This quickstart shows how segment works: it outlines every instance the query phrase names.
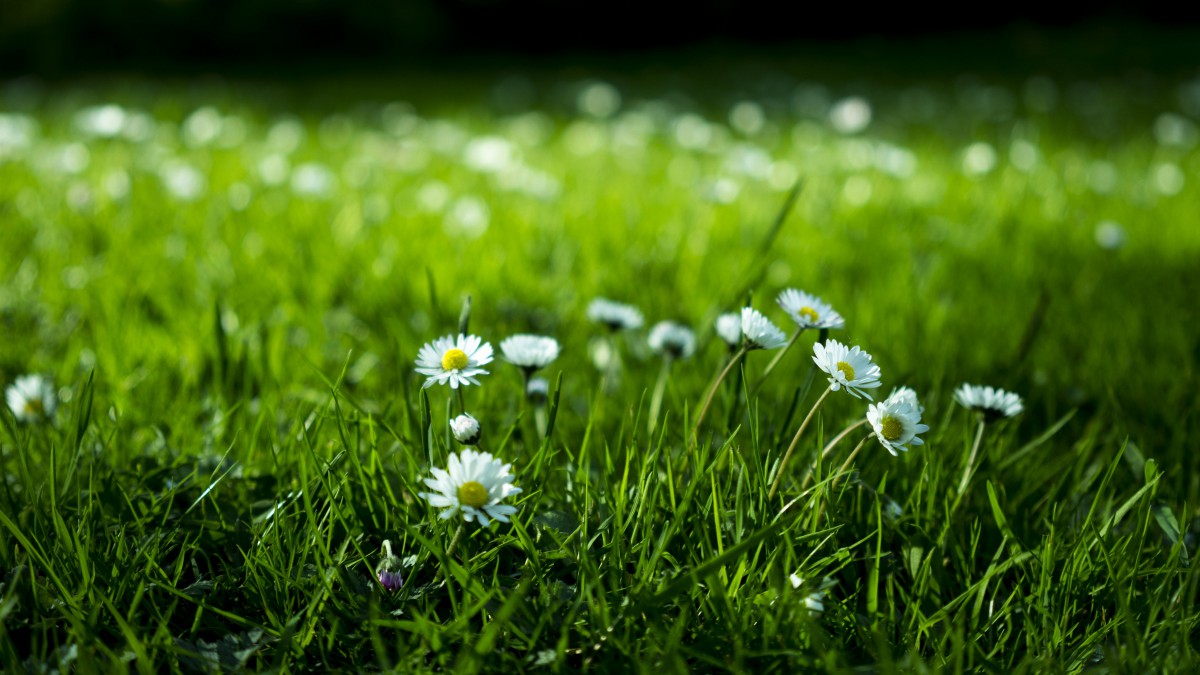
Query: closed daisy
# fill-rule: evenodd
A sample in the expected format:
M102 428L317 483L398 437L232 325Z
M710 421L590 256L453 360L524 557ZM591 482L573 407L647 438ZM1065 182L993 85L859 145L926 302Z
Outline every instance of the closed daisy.
M715 329L718 336L732 348L735 348L741 345L742 337L742 321L741 316L737 313L732 312L719 315L716 320L715 325Z
M907 393L912 391L898 390L882 402L871 404L868 409L867 418L881 444L893 455L897 455L899 451L907 451L909 445L921 445L925 442L916 435L929 430L927 425L920 423L921 415L915 402L915 395L911 396Z
M816 296L796 289L786 289L777 297L777 302L799 327L803 329L813 328L818 329L844 329L844 320L832 307Z
M53 383L40 375L35 374L18 377L6 390L6 403L18 421L29 423L41 422L52 418L58 405Z
M527 334L519 334L508 337L500 343L500 350L507 361L525 370L527 374L531 374L553 362L559 354L560 348L558 341L551 337Z
M849 393L857 397L872 400L871 396L863 390L881 386L879 379L881 374L878 366L872 363L872 356L856 346L848 347L835 340L828 340L824 345L819 342L814 344L814 361L819 368L827 374L831 390L836 391L843 388Z
M648 344L655 353L675 359L688 358L695 352L695 336L691 329L681 324L671 321L663 321L654 325L648 337Z
M443 520L460 513L467 522L477 521L481 526L487 526L491 520L510 522L508 517L516 513L516 507L500 503L506 498L523 491L512 484L511 465L502 463L489 453L463 449L459 454L450 456L447 470L432 468L433 477L423 482L434 491L418 495L429 501L432 506L444 509L440 515Z
M614 331L640 328L644 322L642 313L637 308L627 304L620 303L604 298L596 298L589 305L587 309L587 315L590 320L607 326Z
M456 336L445 336L423 346L418 354L416 371L428 377L423 387L427 388L435 384L449 384L452 390L470 384L480 385L475 376L489 373L481 367L493 361L493 348L477 336L460 334Z
M478 420L469 414L463 413L454 418L450 423L452 434L457 442L464 445L475 445L481 439L481 426Z
M787 336L769 320L755 309L748 307L744 307L741 314L741 330L744 342L744 348L748 350L765 349L776 349L787 343Z
M1016 394L1002 389L979 385L963 384L954 393L955 400L964 407L982 414L986 419L995 420L1003 417L1010 418L1015 416L1023 411L1023 405L1021 397Z

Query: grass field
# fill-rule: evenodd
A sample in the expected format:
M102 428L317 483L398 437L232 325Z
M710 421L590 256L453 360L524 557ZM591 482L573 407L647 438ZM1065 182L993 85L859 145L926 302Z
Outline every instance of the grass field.
M0 413L0 661L6 671L563 671L1195 672L1200 666L1195 536L1200 535L1197 368L1200 357L1199 81L1144 73L1078 80L1034 77L884 83L688 70L668 78L462 77L274 85L246 82L6 83L0 97L0 382L37 372L53 381L58 410L38 420ZM813 467L825 444L866 415L867 402L833 391L781 470L779 460L827 384L810 359L817 331L806 331L758 388L772 353L753 351L721 385L694 441L697 410L731 350L713 332L716 316L751 304L790 335L796 327L774 300L788 286L818 294L846 318L828 337L868 350L883 372L877 400L899 385L915 388L924 407L925 444L894 457L860 425ZM498 357L461 397L413 372L421 345L457 331L465 298L470 297L469 331L495 346L517 332L555 336L563 352L542 374L551 386L544 408L525 401L521 371ZM419 493L457 447L447 422L463 406L482 422L480 448L512 464L511 524L442 519ZM985 426L968 488L957 491L979 426L951 394L963 381L1003 387L1023 397L1023 413ZM647 328L667 318L695 328L697 353L671 364L653 434L648 416L663 360L646 345ZM585 315L599 295L638 306L647 325L612 335ZM389 592L376 581L383 540L392 542L404 586Z

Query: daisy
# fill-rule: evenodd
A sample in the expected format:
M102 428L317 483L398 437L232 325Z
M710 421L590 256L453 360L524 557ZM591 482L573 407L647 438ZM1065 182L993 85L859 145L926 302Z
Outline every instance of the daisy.
M691 329L678 323L670 321L663 321L658 323L652 328L648 337L648 344L653 351L661 355L676 359L689 358L695 351L695 336Z
M929 426L920 423L921 414L915 403L915 395L910 395L911 390L898 390L882 402L870 404L867 414L867 418L881 444L895 457L899 451L907 451L909 445L921 445L925 442L915 435L929 430Z
M789 288L779 294L777 302L801 329L815 328L820 329L844 329L844 320L832 307L816 296L799 290Z
M486 527L492 519L503 522L509 522L508 516L516 514L516 507L499 503L505 498L523 491L512 484L511 464L503 464L489 453L464 449L457 455L450 455L448 470L432 468L433 478L428 478L423 482L435 492L418 494L435 507L445 507L439 518L448 519L460 512L467 522L477 521L480 525Z
M881 374L878 366L872 363L872 356L856 346L849 348L835 340L828 340L824 345L819 342L814 343L814 361L819 368L829 376L830 390L835 391L845 388L847 392L857 397L873 400L864 390L881 386L879 379Z
M53 385L49 380L40 375L33 374L19 377L6 389L6 400L8 406L18 421L29 423L39 422L52 418L57 406L57 399Z
M474 445L480 440L481 434L481 426L478 420L469 414L465 413L457 416L450 423L452 433L456 441L464 445Z
M994 420L1004 417L1012 418L1023 411L1022 399L1017 394L994 387L968 384L963 383L954 393L955 400L961 405L971 410L981 413L989 420Z
M595 322L604 324L614 331L640 328L643 324L643 315L637 308L629 305L612 301L603 297L592 300L587 309L587 317Z
M392 547L390 540L384 540L382 547L383 558L377 568L377 578L382 587L389 592L394 592L400 589L403 584L402 577L400 572L401 560L393 554Z
M895 388L888 399L898 399L907 400L919 413L923 414L924 410L924 406L920 404L916 392L912 389L905 386Z
M525 370L527 374L531 374L553 362L559 354L560 348L558 341L551 337L527 334L519 334L508 337L500 343L500 349L507 361Z
M416 371L428 377L423 387L427 388L435 384L449 384L453 390L468 384L480 385L475 376L490 372L480 367L493 361L493 348L477 336L460 334L456 336L445 336L423 346L418 354Z
M768 319L756 310L750 307L744 307L741 313L741 331L743 336L745 349L749 350L762 349L776 349L787 343L787 336Z
M717 317L715 324L716 334L732 348L740 346L742 339L742 320L738 313L731 312L722 314Z

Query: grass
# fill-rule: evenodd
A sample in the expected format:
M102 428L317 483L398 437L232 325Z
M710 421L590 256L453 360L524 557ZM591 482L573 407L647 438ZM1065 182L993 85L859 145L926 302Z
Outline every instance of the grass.
M1194 81L1134 75L1088 80L978 80L820 85L720 70L682 73L671 90L652 80L622 80L616 116L576 113L581 80L450 80L439 95L419 81L278 85L148 82L5 85L0 96L0 376L45 373L59 386L54 424L27 424L1 413L0 660L6 670L548 671L1194 672L1200 660L1195 555L1198 483L1196 374L1200 243ZM767 497L779 458L825 384L808 367L813 335L804 335L756 393L753 385L771 357L755 351L719 390L695 447L689 442L696 409L728 352L711 330L716 315L750 302L784 327L773 296L788 285L818 293L848 319L832 337L865 347L882 367L884 387L913 386L925 404L926 444L894 458L870 439L845 474L837 470L866 431L852 431L803 482L821 447L865 414L865 403L836 392L813 419L772 498ZM485 428L481 448L511 462L520 493L513 523L480 527L442 519L415 494L454 448L447 431L448 389L423 389L412 365L421 344L456 330L464 297L471 297L470 330L493 343L520 331L557 336L564 353L545 373L552 386L544 440L533 428L518 369L498 361L464 399ZM654 435L645 419L660 366L639 331L616 338L624 365L610 392L592 361L605 336L583 313L597 294L637 304L651 322L674 318L697 328L698 353L673 367ZM956 492L977 426L950 394L962 381L1000 385L1023 395L1024 414L986 427L977 470L961 499ZM829 106L853 94L871 102L872 124L856 134L830 129ZM404 588L389 595L373 579L385 538L403 560ZM110 101L123 107L116 139L81 111ZM603 114L611 92L599 87L582 106Z

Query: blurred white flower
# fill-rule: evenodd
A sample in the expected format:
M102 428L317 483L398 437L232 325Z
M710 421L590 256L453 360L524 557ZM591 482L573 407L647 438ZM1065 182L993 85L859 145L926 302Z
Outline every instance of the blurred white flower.
M37 374L32 374L19 377L6 389L6 403L18 421L29 423L42 422L53 418L57 405L57 397L53 386L49 379Z
M715 328L717 335L731 347L736 347L740 345L742 340L742 319L739 313L730 312L719 315L715 322Z
M527 374L531 374L553 362L559 354L560 346L557 340L551 337L527 334L517 334L504 339L500 344L500 349L507 361L525 370Z
M616 302L600 296L591 301L587 307L586 314L589 320L606 325L613 331L640 328L644 323L642 312L631 305Z
M695 351L695 337L693 331L686 326L672 321L662 321L653 326L647 339L649 346L655 353L675 359L684 359L690 357Z
M1023 404L1021 398L1017 394L989 386L974 385L963 383L954 393L955 400L961 405L973 411L983 414L985 418L996 419L1003 417L1013 417L1023 411Z
M855 134L864 130L870 125L872 118L872 109L870 105L865 99L855 96L838 101L829 112L829 121L834 130L842 134Z

